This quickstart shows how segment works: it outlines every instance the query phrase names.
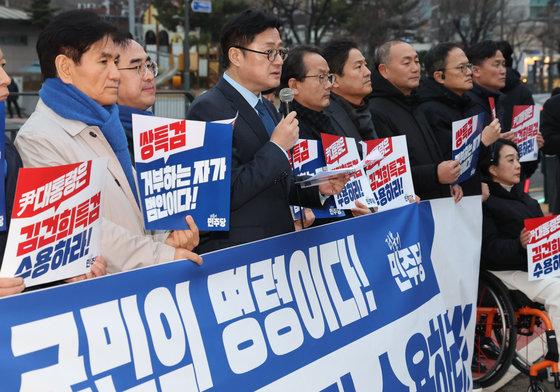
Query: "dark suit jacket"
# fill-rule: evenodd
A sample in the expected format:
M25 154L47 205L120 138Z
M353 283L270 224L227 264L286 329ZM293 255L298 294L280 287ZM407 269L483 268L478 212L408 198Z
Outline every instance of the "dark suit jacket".
M289 161L279 147L270 141L267 131L256 112L240 94L222 77L216 86L194 100L188 111L187 120L213 121L232 118L238 115L233 131L230 217L230 230L226 232L210 232L206 238L202 239L197 252L202 253L257 240L293 231L294 225L289 205L299 205L297 191L302 204L313 207L320 207L319 194L316 187L296 190ZM266 106L275 122L279 122L279 114L271 103L263 99Z

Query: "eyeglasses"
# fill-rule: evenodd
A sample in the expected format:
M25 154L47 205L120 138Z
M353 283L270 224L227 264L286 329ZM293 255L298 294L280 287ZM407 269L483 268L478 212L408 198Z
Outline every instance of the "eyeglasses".
M133 67L123 68L118 68L118 70L136 70L139 76L143 78L148 75L147 74L150 70L155 78L158 74L158 67L156 62L154 61L149 62L151 63L142 63L137 65Z
M232 46L235 48L260 54L266 55L268 60L271 62L275 61L275 60L279 54L282 60L286 59L288 55L288 50L282 49L270 49L266 51L258 51L243 47L239 46Z
M440 69L439 71L445 71L451 69L458 69L464 74L466 74L468 70L469 71L473 72L473 64L469 63L465 64L462 64L456 67L444 69Z
M303 76L303 78L313 78L315 77L319 79L320 84L324 84L328 81L331 85L334 84L335 79L335 75L333 74L319 74L317 75L311 75Z

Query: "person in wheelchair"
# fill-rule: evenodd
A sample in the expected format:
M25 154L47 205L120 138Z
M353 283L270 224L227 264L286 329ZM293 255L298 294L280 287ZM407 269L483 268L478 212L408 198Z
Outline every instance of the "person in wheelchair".
M532 281L528 280L526 247L529 240L529 234L524 227L524 220L544 216L537 201L524 192L520 182L521 168L517 146L514 142L500 138L494 145L493 151L488 158L480 162L482 173L488 177L486 181L489 187L490 196L483 204L483 226L481 268L486 269L502 281L509 290L519 290L532 301L543 304L555 330L560 330L560 278L555 277Z

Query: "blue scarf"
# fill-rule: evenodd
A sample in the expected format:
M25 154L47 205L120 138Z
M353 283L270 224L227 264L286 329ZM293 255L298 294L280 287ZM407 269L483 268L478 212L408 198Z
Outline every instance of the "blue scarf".
M113 150L126 176L135 198L138 204L138 199L128 147L125 133L119 119L119 112L116 104L105 106L101 106L74 86L70 84L65 84L58 78L49 78L43 84L39 94L44 103L56 113L60 116L67 119L80 121L90 126L98 126Z
M134 156L132 124L132 114L138 114L142 115L155 116L151 111L145 111L127 106L121 105L117 105L119 112L119 117L122 125L125 131L127 141L130 154L131 160L134 164Z

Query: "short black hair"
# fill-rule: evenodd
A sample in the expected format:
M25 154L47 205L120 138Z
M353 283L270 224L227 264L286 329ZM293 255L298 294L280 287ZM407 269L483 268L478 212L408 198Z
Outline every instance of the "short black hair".
M480 66L485 60L494 56L499 49L495 42L490 40L486 40L475 44L467 50L466 54L470 62L474 65Z
M117 27L102 19L93 12L85 10L74 10L60 13L40 32L36 46L41 68L43 79L58 77L55 62L56 57L62 53L72 59L75 63L79 64L82 56L93 44L106 37L117 40Z
M443 42L445 43L440 43L435 46L428 51L424 58L424 65L427 77L433 77L433 73L437 71L444 70L447 65L447 58L450 51L456 48L460 48L458 45L452 42Z
M555 87L551 92L551 97L556 95L560 94L560 87Z
M509 146L513 147L518 152L518 148L516 143L510 140L499 138L491 147L491 154L485 154L479 163L479 167L483 175L491 179L491 175L488 169L492 166L498 166L499 164L500 153L504 146Z
M511 67L513 64L513 49L508 41L503 40L501 41L496 42L496 44L499 50L500 50L504 57L506 62L506 67Z
M384 42L379 46L375 52L374 60L374 64L377 70L380 64L386 64L390 63L391 59L390 55L390 51L393 46L402 43L409 43L405 41L400 39L393 39Z
M274 28L278 29L281 25L279 19L264 13L258 10L248 9L233 16L227 20L222 29L220 36L221 62L224 69L228 68L230 64L228 52L230 48L236 46L240 46L244 47L250 44L254 41L255 36L270 28Z
M326 60L329 66L331 72L340 76L343 76L343 69L348 59L351 49L358 49L357 44L353 41L345 39L339 40L333 40L327 43L323 48L321 52L322 55Z
M304 56L309 53L315 53L321 55L320 51L317 47L309 45L300 45L290 50L289 55L285 61L282 68L281 81L280 85L282 88L288 86L288 81L293 78L299 81L302 81L308 70L306 68L304 62Z

